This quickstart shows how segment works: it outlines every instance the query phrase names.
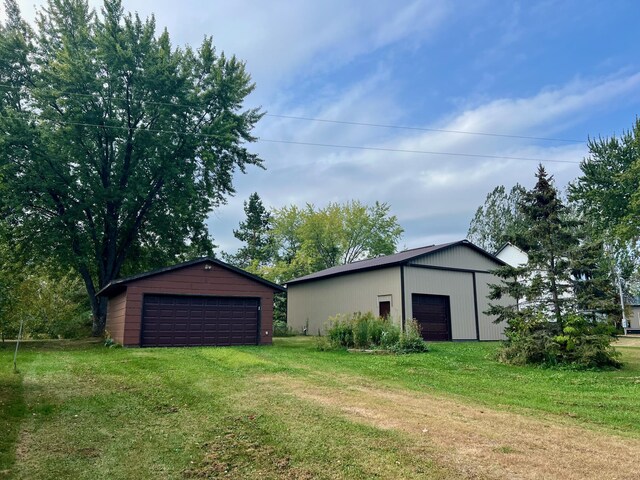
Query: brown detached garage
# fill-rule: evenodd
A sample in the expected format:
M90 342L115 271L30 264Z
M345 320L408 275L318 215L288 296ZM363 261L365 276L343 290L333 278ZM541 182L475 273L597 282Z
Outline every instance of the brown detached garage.
M110 283L97 294L109 297L106 328L114 341L125 346L155 347L160 346L218 346L272 344L273 296L275 292L285 292L285 288L213 258L201 258L169 267L114 281Z

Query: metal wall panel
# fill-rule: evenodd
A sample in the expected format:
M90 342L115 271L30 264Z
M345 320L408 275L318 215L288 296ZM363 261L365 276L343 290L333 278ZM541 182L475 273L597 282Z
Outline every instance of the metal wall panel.
M500 284L500 278L490 274L476 273L477 292L478 302L480 340L498 340L505 339L504 332L505 323L497 324L492 323L495 318L482 313L489 308L489 302L506 306L515 303L510 297L504 297L499 300L489 300L487 297L490 291L489 284Z
M301 332L307 325L309 335L317 335L319 331L324 334L326 324L329 318L338 314L344 314L370 311L378 315L378 296L391 297L391 318L399 324L401 316L401 300L400 267L391 267L383 269L367 271L296 284L288 285L287 300L287 323L294 331Z
M448 271L415 267L405 267L405 296L406 318L411 319L413 315L412 308L412 294L416 293L421 294L441 295L448 296L450 301L452 334L452 340L476 340L476 331L473 292L473 273Z
M498 263L490 259L467 246L459 245L437 252L435 252L426 256L412 260L411 263L436 266L474 270L492 270L500 266Z

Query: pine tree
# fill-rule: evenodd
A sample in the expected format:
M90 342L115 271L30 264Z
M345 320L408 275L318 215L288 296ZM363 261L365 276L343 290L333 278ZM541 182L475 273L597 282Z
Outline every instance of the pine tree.
M264 206L257 192L254 192L244 204L245 220L239 224L239 228L233 231L234 236L245 244L233 255L227 255L226 258L230 263L242 268L249 268L255 271L261 266L271 261L274 253L273 243L273 238L270 233L272 228L271 223L271 214Z
M533 189L525 193L519 206L529 226L527 234L528 252L528 274L531 280L527 297L541 310L550 309L558 326L562 326L565 315L573 300L571 294L571 254L579 243L574 233L578 223L569 217L569 212L553 183L553 178L549 176L543 166L539 165L536 175L537 181Z

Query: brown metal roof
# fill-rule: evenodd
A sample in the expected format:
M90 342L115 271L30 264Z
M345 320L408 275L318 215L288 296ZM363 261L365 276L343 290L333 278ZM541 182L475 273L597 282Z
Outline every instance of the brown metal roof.
M198 264L208 262L228 269L257 282L272 288L276 291L281 292L287 291L281 286L231 265L214 258L207 257L203 257L171 266L162 268L155 270L146 272L125 278L112 281L99 291L95 296L106 296L110 297L124 290L127 284L144 278L169 272L179 269Z
M408 250L395 254L373 258L355 262L349 264L336 266L289 281L287 285L309 281L328 277L342 275L354 272L378 269L405 264L416 258L427 255L459 245L466 245L481 254L491 259L500 265L504 265L504 262L477 246L466 240L459 241L442 244L426 246Z

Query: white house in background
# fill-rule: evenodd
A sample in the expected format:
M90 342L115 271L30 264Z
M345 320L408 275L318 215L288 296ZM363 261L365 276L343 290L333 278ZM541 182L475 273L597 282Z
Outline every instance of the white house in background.
M516 246L510 243L505 243L494 255L504 262L513 267L518 267L526 265L528 262L528 254Z
M511 243L505 243L494 255L499 259L513 267L518 267L526 265L528 262L528 257L527 253ZM629 327L625 329L626 333L640 333L640 297L630 298L630 303L627 305L631 306L631 317L626 320L629 322ZM569 291L562 294L560 298L568 298L573 294Z
M527 265L528 261L528 254L518 247L508 242L507 242L494 254L498 259L513 267L521 267ZM568 291L565 291L560 294L560 299L568 299L572 297L572 288ZM525 282L529 285L534 275L530 275L525 277L521 277L521 281ZM520 304L521 307L525 306L530 303L526 301L521 301ZM539 273L542 278L546 278L546 272L542 271Z

